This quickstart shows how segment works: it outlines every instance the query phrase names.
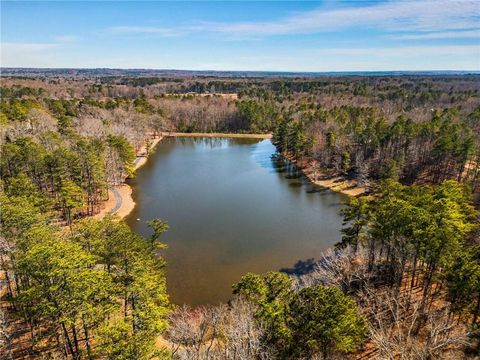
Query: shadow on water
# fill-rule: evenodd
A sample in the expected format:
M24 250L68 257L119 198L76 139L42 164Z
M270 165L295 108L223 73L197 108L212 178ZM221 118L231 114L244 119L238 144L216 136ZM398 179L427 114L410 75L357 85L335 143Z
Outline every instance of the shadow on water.
M299 179L303 176L299 173L297 172L293 172L289 171L287 173L288 175L284 178L291 180L295 179Z
M329 191L327 188L316 186L312 185L310 189L307 190L307 193L311 194L316 193L325 193Z
M294 275L298 276L303 275L310 273L314 270L314 268L317 263L314 259L315 258L310 258L306 260L299 260L294 264L292 268L282 268L278 271L285 273L289 275Z
M337 255L337 249L329 254L324 254L319 260L315 260L315 258L309 258L305 260L299 260L290 268L282 268L278 271L289 275L298 276L305 275L311 273L317 269L328 269L331 262Z
M317 193L321 195L328 195L332 192L327 188L315 185L310 182L299 168L291 161L287 159L283 156L277 152L270 157L272 166L275 172L280 176L288 180L293 180L288 183L289 187L298 187L306 186L306 193L311 194ZM334 204L337 206L343 204Z
M346 202L334 202L330 203L329 205L326 206L331 207L337 208L345 205Z
M288 186L293 187L302 187L303 185L304 184L300 181L295 181L288 183Z

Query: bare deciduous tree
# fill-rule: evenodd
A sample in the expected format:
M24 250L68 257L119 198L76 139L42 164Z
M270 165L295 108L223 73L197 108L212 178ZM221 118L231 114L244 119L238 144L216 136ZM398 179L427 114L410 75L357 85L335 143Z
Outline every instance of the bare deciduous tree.
M213 307L203 307L193 308L184 306L176 310L170 317L170 326L165 337L169 341L172 357L176 359L228 359L247 360L256 358L261 359L270 359L268 352L262 347L261 342L262 331L258 326L254 318L254 310L252 304L236 297L228 306L224 304Z
M387 289L382 290L365 287L360 296L362 308L369 323L370 338L382 359L422 360L438 357L442 359L455 359L463 355L461 348L468 344L468 335L466 329L459 329L459 325L452 319L447 307L440 307L432 310L425 314L421 312L421 303L408 295L399 296L398 292Z

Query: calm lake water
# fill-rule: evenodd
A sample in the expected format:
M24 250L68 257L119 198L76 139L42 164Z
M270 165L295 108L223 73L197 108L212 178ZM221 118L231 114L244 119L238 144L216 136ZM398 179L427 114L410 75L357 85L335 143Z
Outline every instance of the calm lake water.
M246 272L263 273L267 271L293 267L296 262L318 257L322 252L340 239L341 218L338 213L345 198L341 195L324 189L314 188L301 176L293 165L281 160L271 159L276 150L269 140L248 139L190 138L167 138L160 143L145 166L138 171L135 179L130 182L137 206L126 220L133 229L143 235L151 235L145 222L154 218L167 220L171 228L163 236L163 240L169 247L161 252L168 262L167 273L168 290L172 301L177 304L205 304L228 300L231 294L231 287Z

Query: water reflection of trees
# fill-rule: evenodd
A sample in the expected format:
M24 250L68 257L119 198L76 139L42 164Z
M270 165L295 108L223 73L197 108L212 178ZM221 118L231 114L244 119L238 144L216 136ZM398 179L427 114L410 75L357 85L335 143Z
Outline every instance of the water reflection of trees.
M302 177L302 172L294 163L287 159L279 153L276 153L271 156L272 164L277 173L281 174L285 174L285 178L290 179L298 179Z
M209 137L177 137L177 141L181 143L184 146L198 147L208 149L215 149L226 148L233 145L252 145L258 143L262 139L248 138L231 138Z
M227 147L229 144L229 139L221 138L212 138L206 137L204 138L193 138L194 140L195 145L201 146L205 148L211 149L222 148Z
M295 180L289 182L289 187L300 187L305 185L307 187L306 192L310 194L316 193L323 194L327 194L330 192L327 188L316 185L310 182L303 174L303 173L299 167L279 153L277 152L271 156L271 160L272 166L277 174L281 177L290 180ZM339 206L338 202L335 206Z

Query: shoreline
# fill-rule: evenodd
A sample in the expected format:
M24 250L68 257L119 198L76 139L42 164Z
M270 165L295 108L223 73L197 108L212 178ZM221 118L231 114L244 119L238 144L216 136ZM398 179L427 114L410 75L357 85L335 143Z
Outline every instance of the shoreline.
M147 154L147 150L146 145L145 143L140 149L138 153L134 162L135 166L134 168L134 172L136 171L146 163L150 154ZM151 153L158 144L163 138L165 136L161 135L159 137L152 139L150 146L149 152Z
M121 184L116 185L109 189L108 188L109 198L102 205L100 212L91 217L95 219L100 219L108 215L112 215L120 219L125 218L135 208L135 201L133 200L132 193L133 189L125 182ZM146 144L145 144L139 150L134 161L134 173L146 163L148 159ZM163 138L161 134L160 136L151 140L150 152L154 150L154 149Z
M228 133L192 133L170 132L162 132L160 136L163 137L200 137L233 138L248 138L267 139L271 139L273 134L250 134Z
M331 176L325 175L317 165L316 161L307 158L301 159L296 159L292 156L288 154L281 154L287 159L296 165L299 169L312 184L343 194L350 197L357 197L362 195L366 192L367 188L359 185L355 180L350 180L340 175L335 175Z

